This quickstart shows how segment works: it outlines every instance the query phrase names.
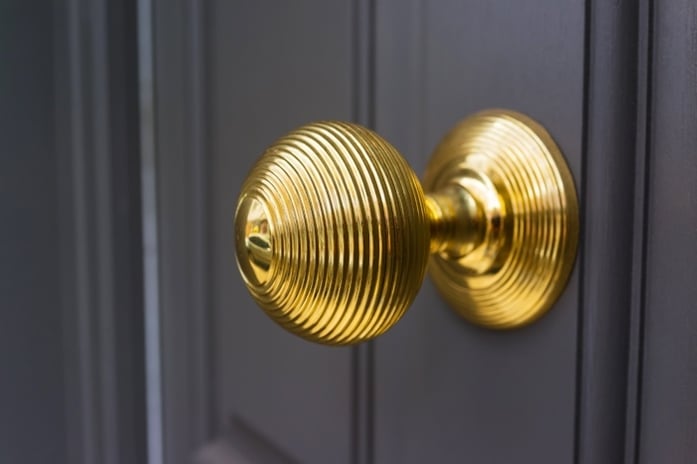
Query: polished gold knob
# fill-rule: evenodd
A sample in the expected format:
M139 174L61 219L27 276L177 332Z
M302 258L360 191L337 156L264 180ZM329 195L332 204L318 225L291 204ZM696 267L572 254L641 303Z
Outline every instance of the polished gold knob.
M456 125L437 147L428 166L422 187L413 171L392 145L375 133L359 125L341 122L318 122L301 127L278 140L265 151L243 184L235 219L235 235L238 266L252 296L271 318L300 337L327 344L352 344L379 336L398 321L418 293L428 264L434 283L451 306L466 319L490 328L511 328L528 324L548 310L563 289L574 262L578 238L578 207L572 177L556 145L544 128L526 116L511 111L493 110L476 114Z

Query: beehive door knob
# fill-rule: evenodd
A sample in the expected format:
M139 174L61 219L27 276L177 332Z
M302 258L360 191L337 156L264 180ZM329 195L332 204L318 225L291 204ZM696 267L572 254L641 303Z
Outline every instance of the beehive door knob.
M444 298L466 319L489 328L512 328L526 325L546 312L563 289L574 262L578 238L578 207L572 177L555 143L544 128L526 116L510 111L490 110L463 120L446 135L432 155L422 186L408 164L388 142L363 126L341 122L320 122L306 125L280 138L263 153L243 185L235 217L235 236L238 267L253 298L273 320L305 339L328 344L351 344L374 338L393 326L409 307L420 287L427 267Z

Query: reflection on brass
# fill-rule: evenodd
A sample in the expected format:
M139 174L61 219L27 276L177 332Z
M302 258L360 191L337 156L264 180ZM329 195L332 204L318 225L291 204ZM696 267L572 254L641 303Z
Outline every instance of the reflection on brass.
M267 214L261 202L252 197L248 197L238 206L238 213L245 221L244 240L238 242L237 254L245 258L238 262L245 267L244 273L251 278L255 285L264 284L267 280L272 257L270 225Z
M328 344L353 344L376 337L386 331L400 319L417 294L427 267L438 290L457 312L470 321L491 328L505 329L526 325L547 311L562 291L573 266L578 238L578 208L572 177L555 143L542 127L522 114L497 109L475 115L459 123L438 145L427 168L423 188L406 162L390 144L373 132L354 123L320 122L306 125L284 136L269 147L253 168L243 186L235 218L237 262L251 295L271 318L302 338Z

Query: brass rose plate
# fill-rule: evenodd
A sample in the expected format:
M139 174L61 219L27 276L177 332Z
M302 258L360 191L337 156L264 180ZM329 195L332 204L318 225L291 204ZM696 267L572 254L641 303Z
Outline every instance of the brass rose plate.
M473 115L456 125L441 141L432 155L422 184L394 147L374 132L356 124L341 122L317 122L301 127L278 140L265 151L242 186L235 219L235 238L238 266L253 298L272 319L300 337L327 344L351 344L375 338L394 325L409 307L420 287L427 267L442 296L463 318L488 328L505 329L519 327L534 321L549 309L565 287L575 259L578 237L578 206L572 176L556 144L543 127L523 114L504 110L490 110Z

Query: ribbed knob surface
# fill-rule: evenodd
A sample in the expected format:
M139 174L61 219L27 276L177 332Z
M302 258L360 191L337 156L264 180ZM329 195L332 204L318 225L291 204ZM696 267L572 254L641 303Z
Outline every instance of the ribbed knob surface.
M237 262L250 293L269 316L287 329L307 339L329 344L348 344L370 339L384 332L400 318L416 296L423 279L428 259L430 238L423 191L413 171L394 148L374 132L355 124L336 122L319 122L304 126L284 136L267 149L250 173L242 188L235 221Z

